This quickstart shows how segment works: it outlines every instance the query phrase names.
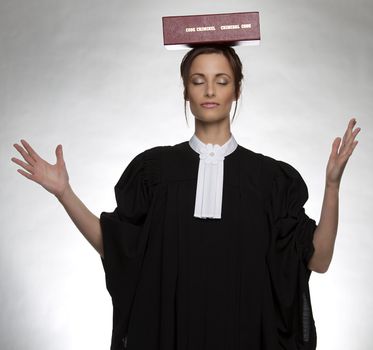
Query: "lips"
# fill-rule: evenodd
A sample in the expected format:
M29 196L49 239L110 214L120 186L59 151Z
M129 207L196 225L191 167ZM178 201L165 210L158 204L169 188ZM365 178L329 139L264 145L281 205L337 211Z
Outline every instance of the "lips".
M202 103L201 106L207 108L214 108L218 106L220 104L214 103L210 103L210 102L208 103Z

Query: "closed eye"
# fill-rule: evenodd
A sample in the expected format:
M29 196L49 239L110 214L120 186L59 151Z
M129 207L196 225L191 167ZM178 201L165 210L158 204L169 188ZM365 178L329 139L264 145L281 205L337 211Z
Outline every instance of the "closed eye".
M203 84L203 82L193 82L193 85L199 85ZM222 85L226 85L229 83L225 82L218 82L218 84Z

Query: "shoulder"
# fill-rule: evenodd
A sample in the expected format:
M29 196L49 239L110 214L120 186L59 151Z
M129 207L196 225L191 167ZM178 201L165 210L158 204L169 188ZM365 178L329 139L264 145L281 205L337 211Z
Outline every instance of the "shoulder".
M291 198L294 203L302 202L303 204L308 198L308 188L303 178L298 170L294 166L287 162L268 156L263 156L263 163L265 168L269 175L268 180L270 181L268 184L268 194L280 198Z
M300 177L301 176L299 172L294 166L289 163L282 160L273 158L274 157L267 156L263 156L264 160L265 167L270 171L273 178L283 177L296 178Z
M125 168L119 181L119 183L123 182L127 182L129 178L134 178L143 179L147 182L156 183L159 176L160 171L159 160L161 156L169 146L153 146L135 154L130 160Z
M274 158L274 157L257 152L255 152L242 146L241 147L242 152L247 163L251 163L250 166L251 166L255 163L260 175L266 178L275 178L279 176L289 176L296 177L301 175L294 166L289 163L279 159Z
M162 163L170 165L170 163L180 161L184 159L194 153L188 144L188 141L184 141L179 143L171 145L164 145L154 146L145 150L141 153L143 158L148 160L150 159L157 160Z
M153 158L158 158L165 154L171 146L167 145L163 145L159 146L153 146L144 150L138 154L135 156L145 160Z
M159 145L151 147L146 149L142 152L140 153L144 159L151 159L149 158L159 159L173 155L185 150L185 144L187 141L172 145Z
M265 197L269 196L278 189L288 190L289 189L299 189L307 191L306 189L306 185L302 177L296 168L289 163L271 156L256 152L253 151L241 146L241 159L243 174L248 183L252 183L257 188L258 188Z
M135 165L138 166L147 167L150 163L154 166L161 161L162 158L168 153L171 146L167 145L164 145L160 146L153 146L149 148L147 148L138 153L133 156L129 163L129 166Z
M169 178L176 179L179 177L174 173L178 173L180 168L185 161L185 155L189 152L185 152L186 148L186 142L182 142L174 145L159 145L148 148L144 150L135 157L137 159L137 163L141 164L143 171L143 176L146 182L153 185L159 184L165 182Z

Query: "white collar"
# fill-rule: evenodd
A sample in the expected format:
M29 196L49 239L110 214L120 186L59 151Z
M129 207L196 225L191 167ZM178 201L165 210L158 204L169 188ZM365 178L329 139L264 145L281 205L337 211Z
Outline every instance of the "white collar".
M221 146L217 144L213 144L209 143L206 144L199 139L195 132L189 141L189 143L193 150L200 154L200 159L204 159L207 164L212 162L216 164L216 161L223 159L234 151L237 147L237 143L232 133L228 141L227 141Z
M233 152L237 147L238 145L232 133L228 141L222 145L208 143L208 144L203 143L194 132L194 134L189 141L189 144L193 150L199 153L199 166L198 173L194 216L201 218L221 218L222 199L223 191L224 163L224 158Z

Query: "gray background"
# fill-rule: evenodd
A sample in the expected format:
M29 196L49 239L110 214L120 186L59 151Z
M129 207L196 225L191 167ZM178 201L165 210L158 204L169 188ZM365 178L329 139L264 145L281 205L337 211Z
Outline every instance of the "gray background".
M323 198L326 165L334 138L343 135L349 119L355 115L362 130L358 136L359 143L348 163L341 184L339 229L332 263L327 274L312 273L310 281L311 295L318 336L318 349L372 349L372 281L370 268L373 264L371 219L373 194L371 181L373 144L371 135L373 102L373 2L366 0L304 1L187 1L183 3L168 1L38 0L0 0L0 66L1 170L0 303L0 349L108 349L111 335L111 301L105 287L104 274L99 256L75 227L61 205L49 192L16 172L18 166L10 161L12 156L20 157L12 145L24 137L48 162L55 163L55 146L62 144L72 187L89 209L98 216L101 211L112 211L115 207L113 187L130 160L143 150L158 145L172 145L189 139L194 131L193 115L189 114L189 128L183 116L182 84L179 75L179 64L186 51L168 51L163 46L161 16L249 11L260 11L262 41L260 46L235 48L244 65L244 90L232 131L238 143L253 150L288 162L299 170L308 186L310 197L306 205L307 214L318 222Z

